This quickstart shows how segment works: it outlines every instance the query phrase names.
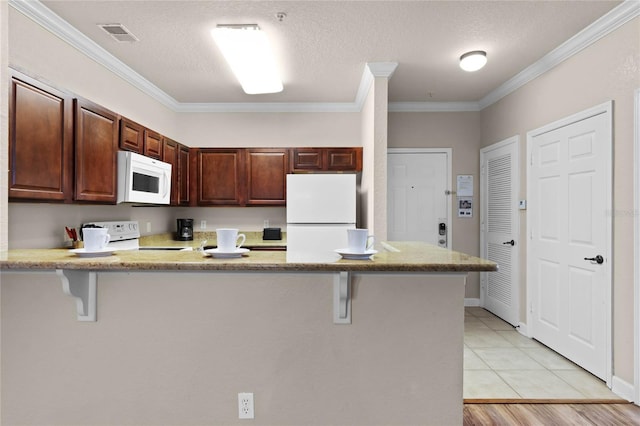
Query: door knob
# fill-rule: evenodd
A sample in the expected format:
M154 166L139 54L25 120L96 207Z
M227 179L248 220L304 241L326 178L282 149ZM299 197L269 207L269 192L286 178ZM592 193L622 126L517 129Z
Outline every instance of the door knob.
M512 240L505 242L501 243L504 245L508 245L515 246L515 242L512 238Z
M596 256L592 258L586 258L585 256L584 260L588 260L594 262L598 263L596 264L601 264L605 261L604 260L603 256L599 255Z

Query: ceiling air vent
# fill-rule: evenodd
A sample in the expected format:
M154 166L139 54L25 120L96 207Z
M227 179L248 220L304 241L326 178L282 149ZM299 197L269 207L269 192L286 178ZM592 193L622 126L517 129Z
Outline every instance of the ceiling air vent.
M98 26L101 28L117 41L120 42L136 42L140 40L128 30L121 24L99 24Z

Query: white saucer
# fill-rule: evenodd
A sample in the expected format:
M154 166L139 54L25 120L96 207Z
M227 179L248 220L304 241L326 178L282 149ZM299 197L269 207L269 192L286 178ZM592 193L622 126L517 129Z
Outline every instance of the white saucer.
M364 252L357 252L352 250L348 248L343 248L341 249L337 249L334 251L341 255L344 259L355 260L367 260L374 254L378 251L371 249Z
M204 250L204 252L207 256L211 256L217 258L238 258L242 256L242 254L249 252L251 250L244 248L238 248L232 252L224 251L224 252L217 248L213 249Z
M112 255L115 249L110 248L106 248L95 250L89 251L85 248L79 248L77 249L70 249L69 251L75 254L80 257L103 257Z

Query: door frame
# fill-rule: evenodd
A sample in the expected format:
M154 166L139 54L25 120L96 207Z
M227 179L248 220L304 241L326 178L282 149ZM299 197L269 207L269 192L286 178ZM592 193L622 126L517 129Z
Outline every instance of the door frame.
M612 179L613 159L612 155L613 149L613 129L612 125L613 101L603 103L527 132L527 200L532 198L531 165L532 147L534 137L589 118L601 114L607 114L607 123L608 147L605 151L606 158L605 173L605 185L607 192L605 199L605 206L611 212L613 207L612 202L613 188ZM612 311L612 268L613 238L613 226L612 215L608 214L606 218L606 240L604 257L608 260L604 263L606 280L605 287L605 303L606 321L605 328L606 360L605 373L607 386L611 389L613 348L612 343L612 326L613 322ZM527 324L529 337L533 336L533 321L531 309L531 302L533 293L531 276L532 260L527 254L527 286L526 290L527 304ZM532 234L531 221L527 210L527 226L526 235L530 238Z
M428 153L432 154L436 153L445 154L447 157L447 178L448 187L451 187L452 183L452 148L387 148L387 154L423 154ZM448 241L447 249L451 249L453 242L452 235L453 237L452 224L452 201L450 198L447 203L447 243ZM448 188L448 196L452 195L452 190Z
M488 197L484 190L484 183L482 169L486 153L510 145L515 145L516 165L521 165L520 156L520 136L516 135L483 148L480 151L480 227L480 258L486 258L487 254L485 250L485 231L482 224L486 219L484 216L486 210ZM516 250L517 268L517 273L520 277L520 257L522 253L520 251L520 242L521 238L520 231L520 216L517 211L515 216L516 220L514 224L514 228L518 243L512 248ZM518 331L522 332L523 327L520 319L521 309L520 303L521 289L521 284L518 280L516 287L516 315L518 319ZM486 277L487 273L481 273L480 284L480 306L485 307L485 292L483 292L483 283L486 292ZM520 191L520 175L519 168L515 175L515 180L511 182L512 188L515 186L518 195Z
M635 302L634 307L634 331L635 345L634 354L634 400L635 404L640 406L640 262L637 257L640 256L640 88L635 90L634 101L634 148L635 152L634 159L634 226L635 230L634 235L634 298Z

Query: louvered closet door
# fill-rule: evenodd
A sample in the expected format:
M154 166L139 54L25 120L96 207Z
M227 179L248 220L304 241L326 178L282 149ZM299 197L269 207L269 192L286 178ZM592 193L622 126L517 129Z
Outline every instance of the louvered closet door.
M519 305L518 258L519 246L518 236L519 232L518 211L518 138L512 138L481 150L481 208L482 256L497 263L499 267L497 272L481 273L481 305L514 326L519 322Z

